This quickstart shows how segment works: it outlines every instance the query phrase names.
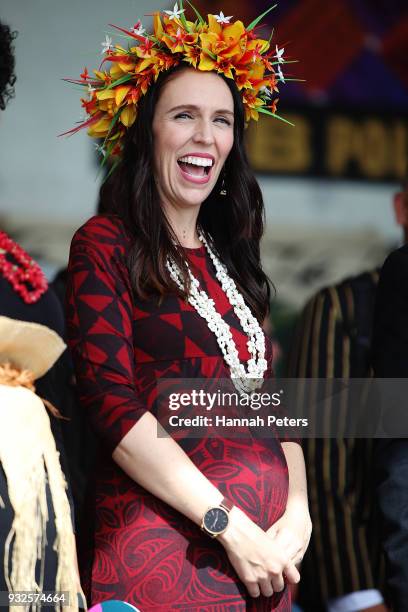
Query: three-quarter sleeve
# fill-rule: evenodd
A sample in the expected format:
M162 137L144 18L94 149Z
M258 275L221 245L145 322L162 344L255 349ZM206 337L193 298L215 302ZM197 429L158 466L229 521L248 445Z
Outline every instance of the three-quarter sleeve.
M146 405L139 400L135 384L135 371L133 337L133 303L128 271L125 262L125 250L122 237L117 227L110 221L94 217L75 234L71 247L68 271L67 298L67 325L68 343L72 354L80 403L87 411L91 425L101 440L113 451L119 442L147 410Z

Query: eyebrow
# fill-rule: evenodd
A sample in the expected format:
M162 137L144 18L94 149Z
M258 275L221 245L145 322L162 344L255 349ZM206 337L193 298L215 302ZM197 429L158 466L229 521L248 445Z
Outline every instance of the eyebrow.
M184 109L197 110L195 111L200 110L200 107L190 104L184 104L173 107L167 113L171 113L178 110ZM227 109L219 109L213 112L216 114L228 114L232 116L235 114L231 111Z

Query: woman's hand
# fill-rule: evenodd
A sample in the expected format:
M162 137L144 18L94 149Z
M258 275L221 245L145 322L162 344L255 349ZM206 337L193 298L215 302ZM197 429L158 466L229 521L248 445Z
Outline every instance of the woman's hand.
M274 543L285 550L296 551L290 559L292 564L300 564L306 551L310 540L312 529L312 525L307 504L299 501L289 502L283 516L267 530L267 533Z
M261 594L267 597L272 596L274 592L279 592L284 589L286 576L288 582L295 584L300 580L299 572L290 560L296 555L297 547L286 542L284 547L279 540L275 541L259 527L243 512L235 506L229 514L230 521L227 530L217 538L225 549L230 561L238 575L252 597L257 597ZM285 569L285 576L282 574Z

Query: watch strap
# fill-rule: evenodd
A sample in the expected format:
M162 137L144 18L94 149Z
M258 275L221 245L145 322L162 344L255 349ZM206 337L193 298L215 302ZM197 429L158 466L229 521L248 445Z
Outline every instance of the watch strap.
M233 503L229 498L225 497L224 497L220 503L219 506L223 508L228 512L230 512L232 509L234 505Z

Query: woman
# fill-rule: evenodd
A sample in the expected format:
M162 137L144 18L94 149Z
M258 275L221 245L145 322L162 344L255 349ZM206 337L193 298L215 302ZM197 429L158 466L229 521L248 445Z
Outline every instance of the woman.
M273 439L224 439L176 440L158 437L155 398L159 378L231 378L236 388L250 390L253 378L271 376L271 349L259 326L268 311L269 290L259 260L263 207L261 192L248 165L243 146L244 112L258 107L254 93L274 82L272 76L267 80L254 52L268 48L238 22L226 26L224 16L208 16L209 23L183 21L183 10L176 8L162 19L156 14L154 37L142 37L140 24L126 33L138 41L132 52L119 47L106 49L113 67L110 73L95 72L96 78L82 74L91 91L86 107L91 117L86 123L93 135L105 135L105 153L119 151L122 161L112 174L114 214L93 217L75 234L70 253L68 303L69 334L82 402L105 445L95 477L88 543L84 546L83 585L92 604L108 599L122 599L145 610L290 610L289 584L299 580L297 567L311 534L300 445ZM256 66L247 69L246 82L259 84L245 88L247 105L233 80L210 68L210 46L223 38L230 63L235 52L243 75L246 60ZM200 56L204 47L208 50L206 66ZM146 70L151 65L156 71L149 81ZM182 57L196 59L189 65L181 62ZM197 280L204 293L197 294ZM245 310L240 294L251 311Z

